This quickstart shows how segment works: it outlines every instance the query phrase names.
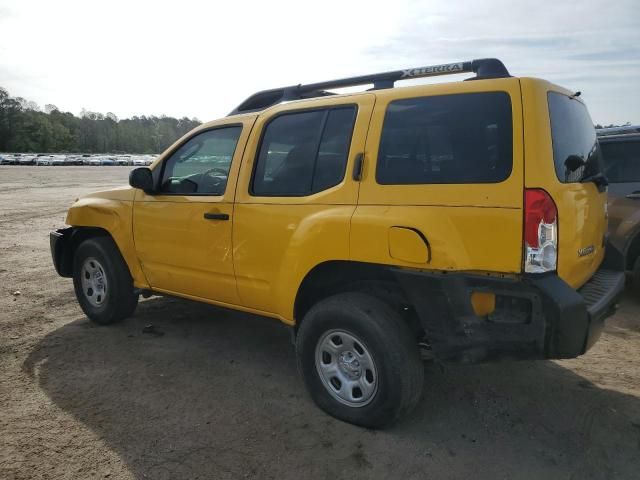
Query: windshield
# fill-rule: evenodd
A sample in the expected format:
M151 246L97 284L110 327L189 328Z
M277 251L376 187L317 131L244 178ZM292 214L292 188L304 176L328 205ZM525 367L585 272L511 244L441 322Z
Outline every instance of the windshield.
M593 123L585 105L578 100L556 92L549 92L548 96L554 159L556 173L560 181L565 183L578 182L601 172L601 164L600 151Z

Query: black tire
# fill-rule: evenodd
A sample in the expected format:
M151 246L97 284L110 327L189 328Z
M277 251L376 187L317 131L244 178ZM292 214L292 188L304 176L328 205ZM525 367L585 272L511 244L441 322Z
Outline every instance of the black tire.
M74 255L73 270L73 278L75 294L82 309L89 319L96 323L103 325L111 324L122 320L132 315L138 303L138 296L134 290L133 281L127 266L116 245L110 237L105 236L86 239L77 248ZM95 259L93 267L99 266L100 274L107 280L102 282L106 287L103 296L98 297L91 288L84 289L82 277L87 275L88 271L83 271L83 265L91 259Z
M415 407L421 397L424 379L424 366L421 359L417 341L404 321L390 306L374 297L365 294L352 292L336 295L320 301L304 317L296 338L296 349L298 366L310 395L316 404L327 413L343 421L369 428L379 428L390 426ZM332 336L328 333L335 330L346 332L363 343L375 366L377 386L374 394L366 404L358 406L346 405L335 397L338 393L331 393L330 388L319 372L322 366L316 367L316 349L323 340Z

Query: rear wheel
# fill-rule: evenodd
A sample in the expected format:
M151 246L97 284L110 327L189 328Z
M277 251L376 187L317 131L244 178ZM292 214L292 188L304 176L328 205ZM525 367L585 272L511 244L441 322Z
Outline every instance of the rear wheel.
M374 297L359 293L345 293L328 298L318 303L305 315L297 336L296 345L298 364L307 388L316 404L327 413L344 421L369 428L378 428L390 425L412 409L418 402L422 392L424 372L417 341L404 321L390 306Z
M632 273L633 279L633 286L636 292L640 293L640 256L638 256L638 257L635 261Z
M83 241L76 250L74 257L74 273L73 277L75 293L82 310L93 321L99 324L110 324L121 320L131 315L134 311L138 302L138 296L134 291L133 282L127 266L113 240L108 237L97 237Z

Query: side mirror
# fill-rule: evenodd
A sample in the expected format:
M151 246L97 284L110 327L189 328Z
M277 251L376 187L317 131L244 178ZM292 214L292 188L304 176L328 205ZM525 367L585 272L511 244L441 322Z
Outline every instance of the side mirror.
M146 193L153 193L154 188L153 181L152 173L150 169L146 167L139 167L131 171L129 175L129 183L131 187L141 189Z

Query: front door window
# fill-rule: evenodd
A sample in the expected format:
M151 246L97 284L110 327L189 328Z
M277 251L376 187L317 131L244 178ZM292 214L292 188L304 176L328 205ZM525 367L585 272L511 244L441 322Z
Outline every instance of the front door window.
M241 131L241 126L234 126L205 131L191 138L174 152L166 161L163 169L160 190L162 194L197 195L223 195L225 191L230 167L233 156Z

